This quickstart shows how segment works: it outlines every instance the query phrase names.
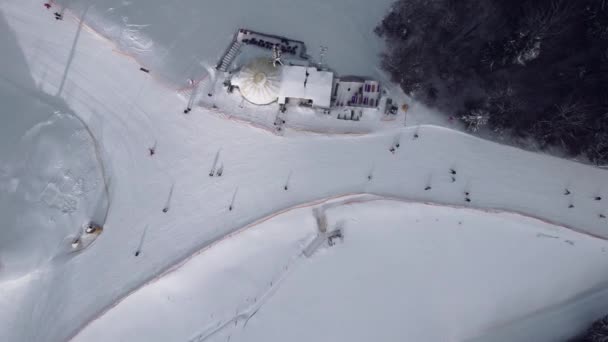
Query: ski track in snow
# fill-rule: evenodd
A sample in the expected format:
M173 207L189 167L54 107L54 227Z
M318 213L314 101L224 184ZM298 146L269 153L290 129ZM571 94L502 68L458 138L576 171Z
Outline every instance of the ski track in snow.
M244 321L243 326L244 328L247 324L247 323L279 289L282 282L288 277L289 273L293 271L296 266L298 261L303 257L302 251L299 251L299 253L292 257L284 267L283 271L271 280L268 289L258 296L254 303L237 312L234 316L227 319L223 319L216 323L215 322L202 329L202 333L197 334L196 336L188 340L188 342L203 342L226 328L231 324L237 325L240 320Z
M106 303L94 313L85 315L85 318L81 324L69 333L68 339L73 338L89 324L103 315L114 307L131 294L163 277L181 267L195 256L200 254L222 241L242 232L247 229L252 228L276 216L298 208L311 207L326 203L330 206L332 201L340 199L345 201L339 205L382 199L389 199L399 201L417 203L424 203L430 205L436 205L447 206L455 208L460 208L464 207L491 213L509 213L521 215L562 227L605 240L607 235L600 235L595 224L581 224L584 228L556 220L552 221L545 216L540 215L536 216L530 213L531 208L514 205L514 208L506 208L498 206L486 205L479 203L481 207L477 208L473 205L467 206L462 206L454 204L454 200L447 199L445 203L424 199L429 196L423 193L421 194L425 196L417 196L407 197L391 196L381 192L373 191L355 191L351 193L337 190L339 194L294 205L290 202L289 207L275 211L271 213L262 212L261 215L267 214L261 218L256 219L245 225L235 229L223 227L222 235L215 232L209 232L210 239L203 243L199 242L185 250L186 255L170 256L171 264L166 267L152 267L148 269L153 271L142 276L142 281L124 293L120 293L116 290L116 295L111 303ZM104 151L109 148L106 154L110 155L114 152L124 149L124 156L116 162L125 162L124 168L130 170L136 170L141 166L137 165L135 156L145 150L143 146L147 146L150 136L155 135L147 130L154 130L153 122L148 115L145 108L141 107L129 97L129 93L126 89L124 93L115 91L112 95L119 101L129 103L136 108L134 115L112 115L110 120L104 120L103 125L107 125L111 131L118 132L111 137L118 140L109 142L103 140L103 133L99 138L102 144L106 144ZM124 109L119 105L115 105L111 103L105 102L103 98L99 99L97 95L91 93L91 88L79 85L75 82L71 82L72 77L80 78L85 80L91 76L78 69L78 65L70 65L62 67L56 66L48 62L43 61L39 63L58 75L62 75L62 70L65 77L63 81L60 80L59 93L66 97L66 101L73 105L83 108L94 106L95 110L103 110L108 113L123 113ZM200 224L200 222L205 222L205 217L203 213L199 216L192 216L182 223L171 221L162 223L168 226L167 230L180 225L185 225ZM383 138L388 138L393 139L393 135L397 132L402 132L405 138L407 132L413 131L413 128L406 128L402 130L380 134L374 133L367 136L377 138L378 145L382 144ZM74 23L85 30L78 39L81 40L86 38L85 33L95 34L99 38L100 34L96 32L85 24L79 21L77 16L70 15ZM170 180L173 176L167 165L162 165L155 159L152 167L165 174L166 178ZM456 134L470 142L473 150L476 145L493 144L480 139L473 138L463 133ZM126 203L138 202L132 199L141 197L142 188L134 187L132 193L124 194ZM425 126L415 128L415 132L427 128L432 131L434 137L439 132L444 132L448 135L455 133L449 129ZM152 74L152 79L166 90L167 89L174 91L174 87L170 86L166 82ZM78 116L90 133L92 133L87 124L93 122L97 117ZM83 53L82 50L77 50L77 46L74 44L75 51L67 52L70 57L69 64L71 64L73 58L78 59L78 56ZM136 136L136 138L131 138L142 144L142 151L135 151L132 144L127 137ZM241 119L236 119L227 114L221 114L217 116L227 115L229 120L249 124L252 128L257 126ZM246 316L246 314L255 312L255 310L251 309L232 318L232 322ZM360 185L351 187L355 190L364 190L368 188L368 183L362 181ZM118 178L111 183L118 187L126 184L120 184L121 181L128 182L128 180L122 180ZM437 170L432 170L431 173L436 178L441 178ZM218 184L211 183L205 185L209 187L214 187ZM124 53L119 54L132 58L137 62L134 57ZM207 170L195 170L202 174L206 174ZM11 11L9 5L8 15L15 14ZM13 15L12 20L22 20ZM106 184L106 190L109 200L109 190ZM110 40L104 37L104 41L109 42L113 44ZM163 129L169 130L173 127L163 127ZM279 182L285 181L282 175ZM141 84L138 88L140 92L143 86ZM232 169L227 168L227 173L230 173ZM179 192L179 181L176 186L178 187L177 192ZM110 228L119 228L117 223L115 226ZM139 129L135 132L128 129ZM67 67L69 67L69 75L67 75ZM99 117L103 117L105 113L101 113ZM227 165L227 167L237 167L233 165ZM32 18L26 18L26 23ZM105 167L102 167L102 172L105 172ZM183 156L184 160L190 156ZM290 183L290 192L293 187ZM153 234L152 227L149 233ZM144 129L140 126L148 126ZM105 177L109 184L109 178ZM557 193L562 189L556 189ZM368 163L371 161L367 160L364 162ZM162 202L159 206L159 211L162 204ZM358 134L356 136L364 137ZM447 161L443 164L449 164ZM525 154L522 150L520 153ZM462 183L457 186L461 187ZM79 35L81 31L77 31ZM162 145L158 148L162 149ZM116 50L113 52L120 52ZM72 96L76 94L79 96Z

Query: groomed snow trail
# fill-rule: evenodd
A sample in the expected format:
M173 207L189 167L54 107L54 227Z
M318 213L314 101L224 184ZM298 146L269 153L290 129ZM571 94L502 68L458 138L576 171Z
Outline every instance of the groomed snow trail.
M318 231L311 207L295 208L218 242L179 268L141 289L84 329L74 341L138 340L161 341L169 339L179 341L293 341L328 340L368 341L373 335L382 336L382 340L466 340L483 332L487 337L510 322L524 321L532 312L543 328L517 332L518 340L552 341L569 337L602 311L601 303L607 304L606 274L596 271L606 266L606 242L532 219L508 213L488 213L468 208L440 207L367 195L345 197L314 204L327 213L329 227L342 226L345 239L333 247L321 249L310 258L303 257L301 252ZM585 310L588 296L594 297L599 303ZM556 315L554 307L563 307Z
M139 70L139 65L115 51L102 39L84 28L72 50L78 22L70 16L58 23L36 0L0 3L2 15L12 30L2 33L12 36L25 57L29 74L41 92L55 95L61 86L66 64L71 57L71 64L61 92L62 99L97 135L109 172L112 188L112 207L102 235L90 248L71 258L32 272L15 283L0 283L0 289L20 300L1 311L0 341L31 341L43 335L47 341L64 341L118 300L181 261L240 227L295 205L346 193L371 193L453 205L464 205L464 192L470 192L470 206L486 209L502 209L531 215L603 237L608 237L608 222L597 217L607 210L608 173L591 167L495 144L439 127L423 126L358 137L295 136L279 137L211 115L207 111L195 108L188 116L181 114L185 102ZM209 172L218 149L222 151L218 162L224 165L223 177L208 177ZM133 257L146 224L148 228L140 257ZM395 155L387 151L397 135L401 136L401 145ZM174 185L171 210L162 213L170 189ZM44 286L34 287L37 277L45 275ZM285 179L291 171L289 191L283 190ZM238 187L233 210L228 210L234 191ZM451 182L450 167L457 170L456 182ZM148 148L156 143L156 155L149 157ZM565 186L573 192L571 196L563 196ZM602 195L606 200L596 202L592 197ZM374 168L372 181L367 178L373 164Z

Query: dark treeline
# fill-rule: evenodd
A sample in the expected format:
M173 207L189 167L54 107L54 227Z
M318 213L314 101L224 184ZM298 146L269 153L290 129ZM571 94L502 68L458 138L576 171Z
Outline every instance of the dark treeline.
M522 138L534 138L542 148L553 146L563 147L570 155L583 155L596 164L608 164L608 0L399 0L376 29L376 33L387 41L387 50L383 56L383 67L402 88L420 101L462 119L473 131L485 125L496 132Z
M602 318L595 321L592 325L583 335L578 338L572 339L569 341L574 342L604 342L608 341L608 315Z

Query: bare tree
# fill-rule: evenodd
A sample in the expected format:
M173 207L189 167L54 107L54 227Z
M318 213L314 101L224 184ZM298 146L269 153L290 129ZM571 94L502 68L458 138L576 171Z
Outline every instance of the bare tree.
M476 133L479 129L487 124L489 119L489 115L488 111L481 109L475 109L470 112L461 116L461 120L467 124L467 129L468 129Z
M540 5L535 1L528 2L524 7L524 13L526 13L522 27L529 31L524 33L536 39L542 39L546 37L559 35L565 31L568 27L568 20L575 15L578 8L574 1L564 0L554 0L548 5Z
M591 143L587 153L588 158L598 166L608 166L608 112L600 118L601 124L597 128L593 136L593 142Z
M565 149L569 146L571 142L576 141L581 133L589 133L590 129L587 118L587 106L570 98L560 105L556 105L554 114L545 119L540 120L533 126L533 130L535 137L545 143L560 143Z

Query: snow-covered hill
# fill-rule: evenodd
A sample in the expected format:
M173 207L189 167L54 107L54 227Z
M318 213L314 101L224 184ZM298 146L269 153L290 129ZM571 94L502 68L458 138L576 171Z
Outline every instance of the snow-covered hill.
M509 326L511 341L553 341L564 340L602 314L608 301L607 276L602 270L608 265L606 242L531 219L510 214L491 214L473 210L404 203L363 196L349 198L324 205L329 228L342 227L344 238L332 247L325 244L308 259L303 252L318 231L310 208L300 208L271 219L233 236L202 252L180 268L133 294L86 328L74 341L371 341L464 341L474 337L482 341L494 340L493 331ZM532 311L537 318L531 326L522 330L518 321L527 321ZM571 302L555 314L550 311L567 301ZM586 297L594 297L591 305Z
M3 150L0 184L4 197L8 190L33 189L39 196L50 183L51 190L60 189L54 199L65 193L63 185L55 181L63 169L77 170L73 178L94 185L73 212L66 212L37 200L17 209L41 215L34 230L16 228L9 217L26 218L22 211L7 212L6 227L1 229L0 272L20 276L0 278L0 341L65 341L121 299L205 247L235 231L295 206L354 193L365 193L454 206L467 206L491 211L499 209L536 217L587 234L608 238L608 222L598 216L608 214L608 173L591 167L495 144L444 128L432 126L409 127L361 136L329 136L286 133L283 137L194 108L188 116L181 114L185 103L164 82L139 70L140 65L115 49L113 45L68 15L60 22L36 0L0 2L0 34L11 59L1 67L0 85L5 106L15 118L20 113L32 113L31 119L20 121L18 129L6 126L15 151L34 150L50 158L35 158L29 170L12 150ZM104 177L109 187L109 210L103 233L89 248L66 257L51 258L63 250L60 241L79 229L84 220L93 219L105 207L97 201L103 193ZM20 140L23 133L41 124L51 113L52 127L29 140ZM22 267L17 258L37 254L37 259ZM222 177L208 177L214 164L223 169ZM145 233L141 256L133 256ZM94 158L95 142L104 167ZM400 146L394 155L388 149L398 141ZM150 157L148 148L156 145L156 154ZM73 185L70 197L79 191ZM3 241L19 241L9 246ZM37 109L20 110L27 105ZM60 168L51 168L61 160ZM577 243L572 248L585 249ZM572 192L564 196L565 187Z

